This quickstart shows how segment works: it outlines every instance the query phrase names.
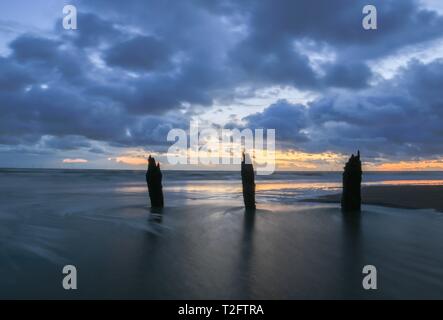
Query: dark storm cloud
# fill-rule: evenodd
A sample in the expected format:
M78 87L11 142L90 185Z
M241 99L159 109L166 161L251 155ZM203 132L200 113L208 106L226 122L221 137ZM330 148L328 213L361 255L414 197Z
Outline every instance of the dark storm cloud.
M57 89L34 89L19 96L17 94L13 96L4 93L0 94L0 103L3 107L4 115L0 120L0 136L7 137L16 137L8 142L16 144L38 141L41 136L48 135L56 137L75 136L81 136L93 140L112 142L121 146L143 146L155 144L166 144L165 128L183 127L182 118L176 118L172 116L168 119L153 116L141 117L130 116L120 108L99 103L92 103L86 100ZM48 141L46 146L54 148L64 149L67 141L71 141L79 146L85 147L90 145L79 145L79 137L73 142L71 138L64 138L60 140ZM63 103L69 103L71 107L67 110L63 107ZM31 132L34 139L30 139ZM33 109L28 110L31 104ZM18 140L17 137L24 137Z
M91 144L88 140L83 137L79 136L63 136L61 137L48 137L44 139L44 146L51 149L64 150L74 150L80 148L90 148Z
M11 42L10 47L13 51L12 57L19 62L38 61L48 61L52 62L56 57L57 49L61 42L45 38L28 35L24 35L20 36Z
M367 87L372 75L370 68L364 63L354 63L336 63L325 67L326 73L324 80L326 86L331 86L339 88L352 88L357 89Z
M4 58L0 58L0 90L12 91L24 88L28 84L33 82L33 75L29 74L26 69L21 66L17 63L15 63L9 60Z
M375 0L370 3L376 6L378 12L379 30L368 32L361 27L362 19L362 8L366 3L359 1L335 0L337 1L321 0L313 1L307 0L295 1L289 0L246 1L242 2L245 12L250 12L249 34L248 39L254 39L263 49L286 40L310 39L320 43L325 42L340 50L360 54L359 58L371 58L405 45L428 40L441 36L443 20L436 12L420 9L417 0Z
M109 142L121 146L144 146L161 145L166 143L165 128L180 127L186 126L186 116L171 115L166 118L158 116L133 116L124 107L108 98L90 94L81 94L74 88L66 84L62 77L59 82L53 82L44 87L39 82L23 81L30 86L26 89L22 86L14 86L13 90L9 87L0 87L0 105L2 109L2 116L0 120L0 142L7 145L32 144L39 142L43 136L52 136L53 138L45 140L45 147L65 150L74 146L81 147L88 147L87 142L80 139L82 137L93 140ZM2 66L11 67L11 63L7 63Z
M74 0L79 10L78 31L63 31L59 20L53 36L21 34L9 44L11 55L0 58L0 144L36 144L44 136L54 137L47 141L48 148L92 148L80 138L107 142L116 146L160 146L166 144L166 135L170 128L187 128L190 115L219 101L236 100L235 89L241 87L250 92L270 86L286 86L314 91L324 96L308 106L292 105L284 101L277 102L262 113L245 118L251 125L277 128L277 137L288 144L295 140L307 150L346 150L364 142L371 146L375 153L413 154L414 150L431 154L439 152L430 141L442 134L436 123L442 119L438 89L440 61L430 65L412 64L397 77L374 87L369 84L374 77L369 67L373 60L394 53L399 49L441 37L443 33L443 18L436 13L420 9L416 0L373 0L379 11L379 30L368 32L361 28L363 2L344 0L216 1ZM336 58L313 63L314 54L330 54ZM418 131L418 121L429 122L429 132Z
M10 43L11 55L5 61L12 65L20 65L22 70L26 70L28 77L34 79L34 83L38 82L40 83L65 81L70 84L74 84L81 87L80 89L86 85L87 74L86 73L90 68L90 63L87 59L84 52L71 47L63 47L64 43L60 41L27 34L19 36ZM0 90L4 89L0 87Z
M378 8L379 30L368 32L361 27L363 3L356 1L339 0L299 1L284 0L276 1L267 0L257 2L243 1L244 12L249 12L248 36L233 50L232 57L246 73L265 78L272 82L294 85L300 87L346 87L351 88L367 86L372 73L366 65L369 61L394 52L398 49L408 45L434 39L443 35L443 18L434 12L419 9L416 0L395 1L371 1ZM299 53L293 44L308 39L313 43L311 50L315 53L327 44L330 51L335 52L338 58L337 65L325 64L324 69L326 75L322 77L316 76L307 62L309 54Z
M305 106L297 104L290 104L285 100L281 100L265 109L262 113L258 113L248 116L243 119L248 123L248 127L269 129L276 128L276 136L277 140L283 142L283 141L290 142L292 144L307 140L307 136L302 131L308 124L307 113L307 109Z
M262 85L271 84L292 85L301 88L311 88L319 83L314 71L309 64L309 59L305 56L295 51L286 41L282 43L273 43L270 47L256 38L243 43L231 53L231 59L243 72L245 79L253 79Z
M276 129L282 141L291 141L288 147L311 152L336 151L348 153L359 148L367 150L367 156L377 157L384 156L399 157L443 156L443 97L437 93L443 85L443 60L438 60L426 65L413 60L394 80L382 82L374 87L354 93L347 91L327 95L311 103L306 107L282 101L269 107L262 112L245 118L247 125L255 128ZM307 137L300 140L300 135Z
M149 71L161 68L166 67L170 61L170 56L171 52L166 43L154 37L146 36L139 36L124 42L119 43L109 49L105 55L105 59L108 65L112 66L116 66L136 71Z
M208 106L213 102L212 90L216 90L215 86L204 82L206 77L210 80L212 76L210 70L200 70L196 67L195 72L201 72L200 77L190 77L186 74L181 73L177 74L167 74L143 75L136 78L120 79L118 84L92 85L88 88L88 93L98 96L105 97L122 106L128 114L138 115L142 116L147 115L164 115L169 112L186 111L184 104L189 103ZM194 66L188 66L190 69Z
M78 47L95 47L104 44L124 39L125 33L121 30L111 21L103 19L96 14L88 13L83 13L78 16L77 24L80 26L76 32L72 32L63 29L61 21L56 24L56 32L73 41Z

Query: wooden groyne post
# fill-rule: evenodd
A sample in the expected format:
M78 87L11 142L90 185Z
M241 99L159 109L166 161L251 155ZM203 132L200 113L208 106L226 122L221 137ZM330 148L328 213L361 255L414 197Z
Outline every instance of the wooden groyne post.
M358 151L357 155L352 154L349 160L346 164L344 169L343 178L343 189L341 203L342 210L346 212L355 212L361 210L361 193L362 171L362 167L360 157L360 151Z
M256 210L255 195L255 177L253 165L251 159L243 153L242 157L241 168L241 172L243 192L243 196L244 200L245 208L249 210Z
M159 162L158 164L153 157L149 156L148 163L148 168L146 174L146 180L147 184L152 208L164 208L164 200L162 188L162 175Z

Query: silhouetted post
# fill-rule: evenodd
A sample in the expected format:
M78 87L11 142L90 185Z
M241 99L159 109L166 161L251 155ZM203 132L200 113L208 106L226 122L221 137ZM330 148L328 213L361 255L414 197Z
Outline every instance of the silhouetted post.
M344 169L343 178L343 190L341 204L343 211L350 212L361 211L361 192L362 170L360 158L360 152L359 150L357 156L352 155L349 160L346 164Z
M248 158L248 162L244 153L243 154L241 166L241 171L243 191L244 204L246 209L250 209L254 210L256 209L255 198L255 182L254 169L249 157Z
M151 207L156 208L164 208L164 201L162 189L162 174L160 168L160 163L156 164L155 159L149 156L148 163L148 167L146 175L146 179L151 203Z

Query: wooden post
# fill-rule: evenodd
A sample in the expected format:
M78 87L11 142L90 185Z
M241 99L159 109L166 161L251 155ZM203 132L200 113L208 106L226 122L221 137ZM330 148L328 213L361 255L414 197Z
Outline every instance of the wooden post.
M256 209L255 198L255 179L254 170L251 159L244 154L243 152L241 167L242 184L243 190L243 195L245 207L247 209L254 210Z
M355 212L361 210L361 192L362 170L361 162L360 157L360 152L359 150L357 156L352 155L349 160L346 164L344 169L343 178L343 190L341 202L342 210L346 212Z
M162 189L162 175L159 162L156 165L155 159L149 155L148 163L148 167L146 175L146 179L152 208L164 208L164 201Z

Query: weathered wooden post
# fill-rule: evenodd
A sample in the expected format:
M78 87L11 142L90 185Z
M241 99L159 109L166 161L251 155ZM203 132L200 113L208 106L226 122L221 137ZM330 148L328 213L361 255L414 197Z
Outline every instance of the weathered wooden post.
M360 152L359 150L357 156L352 155L349 160L346 164L344 169L343 178L343 189L341 203L342 210L346 212L355 212L361 210L361 192L362 170L361 162L360 157Z
M255 197L255 177L253 165L251 159L243 153L241 167L242 184L243 190L243 196L244 200L245 208L249 210L256 210Z
M162 175L160 167L160 163L156 164L155 159L149 155L148 163L148 167L146 175L146 179L152 208L164 208L164 201L162 189Z

